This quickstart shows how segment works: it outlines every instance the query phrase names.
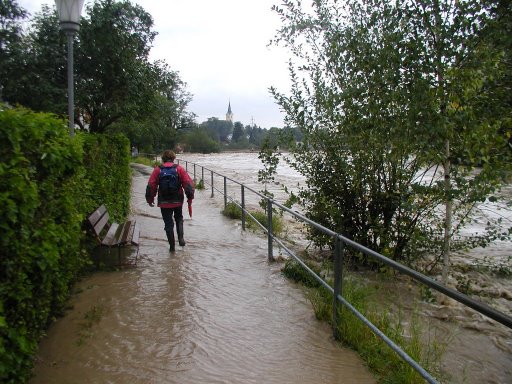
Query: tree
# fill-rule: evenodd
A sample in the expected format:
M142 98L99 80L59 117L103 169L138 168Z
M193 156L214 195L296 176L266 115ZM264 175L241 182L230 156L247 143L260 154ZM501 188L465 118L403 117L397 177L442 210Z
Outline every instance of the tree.
M452 238L458 227L462 225L476 204L495 190L504 177L498 173L504 171L510 159L505 150L505 142L497 134L505 119L504 114L490 115L481 106L493 104L489 109L497 112L503 109L504 103L495 97L502 92L499 86L491 89L485 85L494 78L501 78L503 71L499 62L503 47L490 45L483 37L484 32L493 21L489 17L489 12L480 2L471 0L455 3L434 0L422 3L410 2L408 8L410 25L416 34L419 55L418 59L425 63L423 74L429 80L435 94L431 101L432 112L437 114L433 128L436 134L429 137L434 151L429 155L433 159L441 153L439 159L443 167L444 178L445 208L443 244L442 254L444 258L443 281L447 281ZM478 174L473 172L478 165Z
M55 10L44 5L39 13L33 18L30 31L24 38L22 56L18 62L19 67L16 73L12 74L16 80L9 94L11 100L37 111L50 112L61 115L65 114L67 110L67 73L66 38L60 31L58 18Z
M126 1L115 2L111 0L101 0L87 7L87 16L82 19L76 52L76 101L84 117L84 121L76 120L81 126L88 125L90 132L103 132L111 124L127 116L136 120L140 119L148 109L148 104L154 100L154 85L158 75L148 62L150 47L156 33L152 31L153 21L150 15L141 7Z
M66 86L67 77L66 40L64 35L60 31L58 18L55 10L43 5L42 9L32 20L31 29L25 34L19 34L19 39L16 45L16 52L6 75L4 96L7 101L13 104L20 104L36 111L43 111L63 115L67 109Z
M495 100L489 100L489 105L481 104L480 111L486 113L490 116L505 116L500 126L499 133L503 135L508 141L509 148L512 152L512 94L510 90L512 87L512 42L510 38L512 31L512 2L501 0L490 0L486 2L488 6L490 15L490 19L486 26L482 31L481 37L486 44L501 52L498 64L500 70L498 76L486 78L485 89L492 89Z
M503 138L496 134L502 119L500 115L493 120L478 112L477 105L496 96L491 89L484 90L485 81L499 74L496 52L475 38L487 22L485 12L481 12L477 1L442 2L438 1L401 1L394 3L378 0L349 1L342 4L328 0L314 2L311 14L302 10L299 1L285 0L282 7L272 7L281 17L283 25L273 43L290 47L296 61L290 63L291 91L289 96L272 89L274 97L285 112L288 125L299 129L304 136L302 142L291 147L290 164L307 178L307 188L302 189L298 197L309 217L381 253L409 263L422 255L448 255L449 241L467 221L475 205L496 190L508 168ZM317 245L330 244L331 240L313 231L310 235ZM471 245L485 244L491 237L475 236ZM446 203L444 220L439 213L439 205ZM445 172L438 173L440 164ZM473 172L477 164L483 167ZM450 224L452 213L456 221ZM364 258L361 263L372 263Z
M176 72L170 70L164 62L156 62L150 68L154 73L154 90L145 106L144 114L136 120L133 116L125 116L108 128L109 131L118 131L126 134L134 146L150 151L159 151L169 148L175 148L177 137L177 130L187 126L193 126L193 117L185 109L191 98L186 88L186 84L181 80Z
M215 117L209 117L206 122L201 123L201 127L206 128L212 135L216 136L218 141L227 142L229 136L232 132L233 128L233 123L229 121L224 120L220 120Z
M249 143L257 147L261 147L262 144L267 133L266 130L265 130L260 127L252 126L247 126L246 129L248 131L249 137Z
M218 152L220 151L220 144L218 140L214 137L212 137L212 132L204 127L198 127L189 132L185 133L183 137L183 141L186 145L188 151L195 152L205 153Z
M152 42L156 34L152 29L153 23L151 16L138 5L133 5L128 1L115 2L111 0L102 0L90 5L81 19L81 27L75 46L75 122L83 129L93 132L118 131L126 133L135 144L144 142L151 146L175 143L176 130L190 116L185 110L192 97L177 72L171 70L164 61L150 62L148 57ZM17 52L2 83L6 84L4 94L7 101L20 104L35 110L52 112L63 116L67 110L67 79L66 38L61 30L55 8L44 7L35 17L27 36L20 34Z
M244 135L244 131L243 126L241 122L235 122L233 130L232 140L233 142L237 142L241 139L245 137Z
M185 112L181 117L180 122L178 128L178 130L186 130L196 128L198 127L197 120L197 116L198 115L193 112Z
M12 48L12 44L20 40L21 28L20 22L27 17L26 11L21 7L19 5L16 0L4 0L0 5L0 59L5 60L9 52Z
M0 101L3 97L2 94L5 87L9 88L13 85L7 85L6 82L13 78L12 74L16 68L16 57L18 53L21 36L21 22L26 16L26 11L18 5L16 1L12 0L4 0L0 5Z

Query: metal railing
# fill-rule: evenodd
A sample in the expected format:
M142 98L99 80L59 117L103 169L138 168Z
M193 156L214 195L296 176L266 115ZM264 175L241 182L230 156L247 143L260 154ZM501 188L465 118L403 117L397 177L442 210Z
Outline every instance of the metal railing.
M343 274L344 270L343 261L345 247L349 247L375 259L390 267L439 292L512 329L512 318L501 312L485 304L475 300L428 277L355 242L309 219L303 215L277 202L261 193L239 182L200 165L183 160L177 159L177 163L184 163L187 171L196 181L198 176L197 167L201 169L201 179L205 185L209 185L211 189L211 197L215 197L215 190L224 196L224 208L228 205L228 200L237 205L242 211L242 227L245 231L247 215L251 217L258 226L267 234L268 242L268 261L274 261L273 250L273 243L276 242L285 252L302 266L313 278L333 295L333 332L338 338L337 329L339 322L338 308L340 303L347 308L377 336L381 339L429 383L437 383L436 379L432 376L412 358L365 317L343 297ZM272 222L273 206L291 215L298 220L315 228L333 239L334 259L334 283L332 287L303 262L294 252L272 233ZM261 224L246 208L246 189L267 202L267 226ZM228 194L228 181L240 187L240 202L237 201ZM223 190L218 189L215 184L214 174L223 179ZM210 183L205 180L205 170L210 173ZM193 170L189 170L189 165L193 166Z

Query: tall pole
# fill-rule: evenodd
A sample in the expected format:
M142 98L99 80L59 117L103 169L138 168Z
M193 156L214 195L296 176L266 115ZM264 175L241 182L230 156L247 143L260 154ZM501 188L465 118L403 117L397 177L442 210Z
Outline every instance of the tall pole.
M55 0L55 2L59 18L61 30L63 30L67 37L67 70L68 92L68 121L69 133L72 138L74 135L74 91L73 68L73 43L74 35L80 30L80 14L85 0Z
M73 64L73 47L74 31L66 31L67 39L67 71L68 93L68 121L69 133L72 138L74 135L74 87Z

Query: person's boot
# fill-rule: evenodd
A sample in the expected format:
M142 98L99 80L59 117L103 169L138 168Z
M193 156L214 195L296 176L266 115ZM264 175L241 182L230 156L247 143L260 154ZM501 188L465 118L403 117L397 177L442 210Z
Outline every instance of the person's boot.
M170 252L175 252L175 239L173 229L166 231L167 238L170 246L169 251Z
M184 239L184 234L183 221L179 221L181 222L176 223L178 237L178 241L180 246L185 246L186 244L186 243Z

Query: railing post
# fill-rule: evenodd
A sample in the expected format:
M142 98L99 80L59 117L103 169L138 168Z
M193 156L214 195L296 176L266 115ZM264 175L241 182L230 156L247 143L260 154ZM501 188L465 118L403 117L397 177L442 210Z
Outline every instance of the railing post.
M201 166L202 173L201 174L201 180L203 183L203 188L205 183L204 180L204 167Z
M194 168L193 179L195 183L196 180L196 165L194 162Z
M211 198L215 197L214 196L214 175L212 170L211 172Z
M334 280L333 315L333 334L335 339L339 340L340 336L338 328L340 319L340 312L342 309L342 307L338 301L337 297L342 294L343 270L344 244L337 234L334 238ZM338 311L338 307L340 308Z
M272 223L272 200L268 197L267 204L267 223L268 245L268 261L272 262L274 261L273 252L273 244Z
M245 230L245 217L246 219L245 210L245 194L244 185L241 185L241 206L242 210L241 215L242 225L242 229Z
M227 180L225 176L223 177L224 185L224 209L228 208L227 207Z

